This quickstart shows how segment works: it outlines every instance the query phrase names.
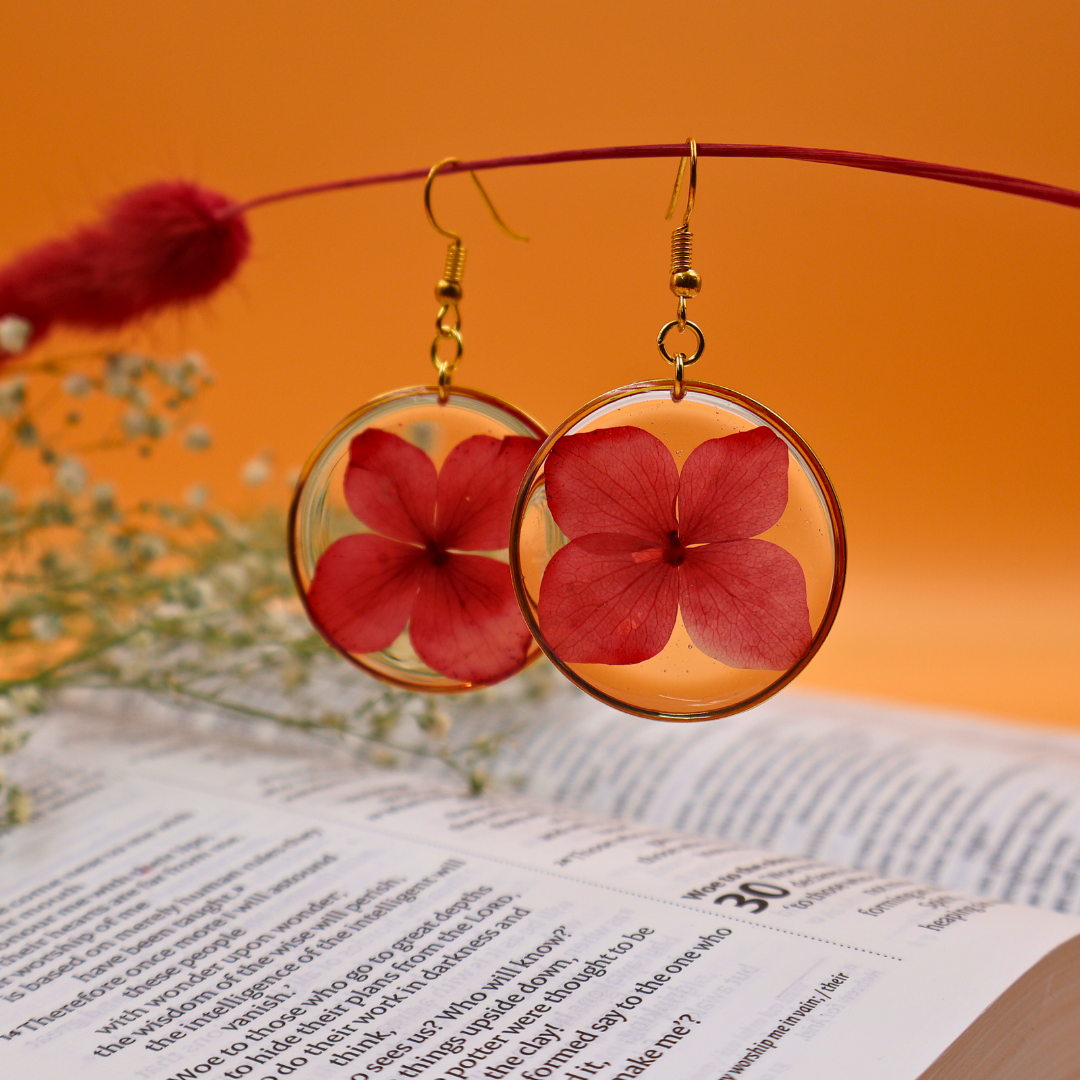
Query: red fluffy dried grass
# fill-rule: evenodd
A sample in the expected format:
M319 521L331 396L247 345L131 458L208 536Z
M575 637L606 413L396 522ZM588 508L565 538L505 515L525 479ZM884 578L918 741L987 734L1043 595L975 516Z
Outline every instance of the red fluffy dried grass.
M226 196L188 182L172 181L151 184L120 195L109 207L101 222L81 227L70 235L26 250L0 269L0 317L17 316L31 325L30 345L39 342L55 324L92 329L114 329L167 306L188 303L208 297L237 271L250 250L250 233L242 214L224 214L234 204Z

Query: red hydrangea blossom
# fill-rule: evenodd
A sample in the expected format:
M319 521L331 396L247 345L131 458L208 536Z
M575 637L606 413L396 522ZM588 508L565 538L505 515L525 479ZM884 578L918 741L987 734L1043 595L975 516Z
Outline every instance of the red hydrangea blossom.
M635 664L657 655L669 642L679 610L692 643L705 654L735 668L786 670L796 663L812 643L803 568L791 554L775 544L754 537L778 523L788 501L786 444L765 426L704 442L689 454L681 472L665 444L642 428L623 426L563 437L545 461L545 481L549 510L569 541L549 562L541 583L537 620L548 643L559 657L568 663Z
M334 643L350 653L365 654L388 648L408 624L413 649L428 667L446 677L469 683L492 683L522 669L532 641L516 602L508 565L496 559L464 552L497 551L508 547L511 512L518 485L540 442L533 438L474 436L453 447L439 472L425 452L394 434L370 427L352 440L344 484L345 499L352 513L374 532L346 536L332 543L320 558L306 599L315 622Z

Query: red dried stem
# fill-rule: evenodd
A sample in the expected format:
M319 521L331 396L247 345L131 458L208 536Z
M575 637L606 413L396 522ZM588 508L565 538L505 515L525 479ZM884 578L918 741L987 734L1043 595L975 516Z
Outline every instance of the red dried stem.
M1080 192L1065 188L1016 177L959 167L857 152L755 144L698 143L698 152L701 157L773 158L838 165L960 184L1080 208ZM683 156L686 152L686 143L594 148L523 155L463 162L446 167L442 172L479 171L520 166L586 161ZM263 206L305 196L355 188L423 179L429 172L427 167L399 172L360 177L303 186L261 196L223 209L220 217L227 218Z

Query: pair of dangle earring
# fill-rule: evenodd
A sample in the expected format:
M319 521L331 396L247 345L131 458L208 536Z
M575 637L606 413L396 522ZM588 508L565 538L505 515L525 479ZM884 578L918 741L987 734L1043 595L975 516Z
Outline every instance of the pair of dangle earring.
M338 652L368 673L394 685L422 692L459 692L507 679L540 655L517 604L507 559L511 512L520 481L546 434L534 419L498 398L451 384L464 352L460 310L466 252L461 237L438 224L431 209L431 188L438 173L456 160L448 158L431 168L424 191L425 212L431 225L450 241L443 274L434 291L440 306L430 356L438 375L436 385L400 389L369 401L337 424L311 456L300 477L289 514L289 553L294 579L311 621ZM498 226L511 237L524 240L503 223L475 174L470 174Z
M431 169L424 204L430 223L450 240L431 357L438 372L438 385L405 389L374 399L341 422L316 450L301 476L290 515L290 551L295 580L313 622L336 649L370 674L412 690L456 692L494 683L517 672L543 652L575 684L617 709L654 719L684 721L713 719L744 710L775 694L807 665L833 624L843 588L847 553L841 513L829 479L808 446L784 420L744 394L685 377L705 351L704 333L687 315L687 302L700 292L701 276L693 269L690 221L696 196L697 148L692 138L680 165L668 217L674 209L689 161L688 199L682 223L673 233L670 286L678 301L676 318L662 326L656 343L674 378L633 383L594 398L547 436L534 420L497 398L450 385L463 351L459 306L465 253L459 236L440 227L430 209L431 184L450 158ZM669 343L689 332L693 350L671 353ZM506 229L477 180L476 184L497 222Z
M810 448L789 425L756 401L726 388L686 380L686 369L699 361L706 345L701 327L686 318L686 304L701 291L701 278L693 268L690 221L696 195L697 147L693 139L680 165L668 215L674 211L689 156L689 191L683 222L672 235L670 288L678 300L677 317L661 328L656 343L675 378L634 383L601 395L570 416L549 435L525 473L513 514L509 557L519 603L536 641L555 665L578 686L618 709L654 719L678 721L711 720L747 709L777 692L806 666L828 633L837 612L845 577L846 547L842 517L832 485ZM695 344L691 352L670 352L669 343L688 332Z

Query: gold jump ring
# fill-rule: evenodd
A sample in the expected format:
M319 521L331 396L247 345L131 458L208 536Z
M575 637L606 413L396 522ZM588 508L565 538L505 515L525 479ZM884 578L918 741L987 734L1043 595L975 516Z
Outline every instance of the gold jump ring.
M705 344L703 333L698 325L692 321L687 320L685 327L693 331L698 341L696 350L688 356L681 353L677 355L682 357L684 365L688 366L696 362L704 352ZM657 337L657 343L660 353L669 364L676 364L677 356L672 356L666 349L665 340L668 334L674 329L682 330L677 319L664 324Z

